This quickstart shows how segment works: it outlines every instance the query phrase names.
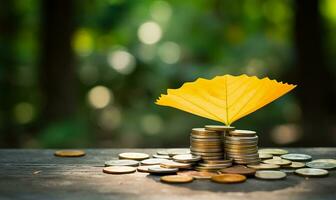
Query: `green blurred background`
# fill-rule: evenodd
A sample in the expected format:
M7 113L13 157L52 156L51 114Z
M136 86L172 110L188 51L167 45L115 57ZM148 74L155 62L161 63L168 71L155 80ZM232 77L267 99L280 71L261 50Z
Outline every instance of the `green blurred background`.
M154 147L188 147L190 128L216 123L175 109L154 105L155 99L168 88L177 88L187 81L192 81L199 77L210 78L217 75L231 74L236 75L244 73L299 84L294 91L260 110L232 124L241 129L256 130L260 137L260 146L334 146L336 142L335 104L336 70L336 1L332 0L240 0L236 1L212 0L203 1L187 0L132 0L0 0L0 148L19 148Z

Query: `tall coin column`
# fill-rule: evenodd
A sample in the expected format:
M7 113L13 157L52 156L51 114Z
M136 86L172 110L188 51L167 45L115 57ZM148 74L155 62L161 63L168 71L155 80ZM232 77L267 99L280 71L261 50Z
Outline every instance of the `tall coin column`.
M260 162L258 151L258 136L257 136L255 131L243 130L234 130L234 131L227 132L229 133L225 136L225 148L226 158L229 159L233 159L233 162L239 164L255 164Z

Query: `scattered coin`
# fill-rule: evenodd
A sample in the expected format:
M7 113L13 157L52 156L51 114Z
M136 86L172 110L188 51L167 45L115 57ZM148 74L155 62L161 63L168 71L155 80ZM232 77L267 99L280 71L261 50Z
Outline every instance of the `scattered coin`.
M322 169L332 169L336 168L336 164L334 163L322 162L312 161L314 162L310 162L306 163L306 166L311 168Z
M281 156L281 158L293 161L307 161L312 159L313 158L309 155L305 154L296 154L292 153L294 154L285 154Z
M336 164L336 159L317 159L312 161L313 162L321 162L332 163Z
M55 156L62 157L80 157L85 155L85 152L81 150L57 150L59 151L55 151L54 154Z
M275 149L270 148L266 149L261 149L260 148L259 153L263 153L275 155L280 155L287 154L288 152L287 150L281 149Z
M168 155L168 152L165 150L160 150L156 152L158 153L156 154L161 155Z
M264 160L261 162L268 164L273 164L283 166L290 165L292 162L288 160L282 159L266 159L268 160Z
M189 151L191 150L182 148L180 149L171 149L167 150L169 156L173 156L183 154L188 154L191 152Z
M155 165L148 167L148 172L152 174L173 174L177 172L178 170L178 168L164 168L158 165Z
M145 165L137 167L137 171L140 172L142 172L149 173L149 169L147 168L151 167L155 167L153 166L158 167L160 166L158 165Z
M282 167L288 168L292 168L293 169L305 167L305 163L299 162L292 162L291 165L285 166Z
M122 159L124 160L110 160L105 162L105 165L106 167L111 166L132 166L134 167L139 165L139 162L134 160Z
M153 158L149 158L149 159L142 160L141 163L143 165L158 165L164 162L168 161L168 159Z
M195 179L211 179L212 175L213 176L218 174L211 172L196 171L190 170L186 170L188 171L180 171L176 173L179 175L190 176L194 178Z
M186 169L190 169L192 165L188 163L184 163L176 162L171 160L167 160L167 161L161 163L160 166L164 168L175 168Z
M173 156L173 160L177 161L178 162L196 162L200 160L201 160L201 156L197 155L187 154L179 154L181 155L177 155Z
M160 179L161 182L170 183L188 183L193 181L193 177L188 176L176 175L170 175L166 176L162 176Z
M103 168L103 172L105 173L112 174L122 174L131 173L135 172L136 168L135 167L125 166L109 166L111 167L107 167Z
M151 157L156 158L165 159L169 159L171 158L167 155L161 155L155 154Z
M245 166L241 165L237 165L235 166L234 166L227 168L219 170L220 173L237 174L239 174L247 176L254 175L256 172L256 170L252 168L249 168Z
M273 155L271 154L263 153L259 153L259 158L262 159L269 159L273 158Z
M303 168L295 170L295 173L299 175L310 177L319 177L326 176L328 175L328 171L323 169L318 169L306 168Z
M119 156L120 159L125 159L136 160L140 160L138 161L143 160L149 158L149 155L144 153L131 152L127 152L125 153L120 153Z
M234 136L244 137L248 137L255 136L256 134L256 132L255 131L245 130L232 130L234 131L230 131L229 134L229 135Z
M222 174L218 175L215 175L211 177L211 179L213 182L222 183L238 183L243 182L247 179L246 178L244 175L236 174Z
M278 179L282 179L286 177L286 173L285 172L269 170L260 170L255 173L255 177L262 179L274 180Z
M279 165L271 164L260 163L258 164L251 164L247 165L247 167L252 168L258 170L262 170L275 169L279 169L280 167Z

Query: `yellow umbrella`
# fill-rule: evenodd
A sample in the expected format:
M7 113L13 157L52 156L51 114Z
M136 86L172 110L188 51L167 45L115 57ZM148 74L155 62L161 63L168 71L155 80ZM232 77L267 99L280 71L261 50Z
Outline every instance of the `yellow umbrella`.
M244 74L239 76L226 75L222 76L217 76L211 80L200 78L193 82L187 82L177 89L168 89L166 94L162 94L156 102L159 105L172 107L206 118L221 122L227 125L230 125L237 120L253 112L280 97L296 87L295 85L279 82L266 78L260 79L254 76L250 77Z

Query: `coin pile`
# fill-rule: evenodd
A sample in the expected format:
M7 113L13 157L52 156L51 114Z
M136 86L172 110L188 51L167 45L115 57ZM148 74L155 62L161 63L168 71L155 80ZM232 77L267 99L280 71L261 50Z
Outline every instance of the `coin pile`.
M222 159L224 158L223 145L223 133L221 132L216 131L212 130L208 130L204 128L193 128L191 132L190 139L190 150L193 155L196 155L201 156L202 160L217 160Z
M229 131L224 140L225 140L225 148L226 158L228 159L232 159L234 163L241 164L256 164L260 162L260 160L258 152L258 136L257 136L255 131L243 130L232 130L234 131Z

